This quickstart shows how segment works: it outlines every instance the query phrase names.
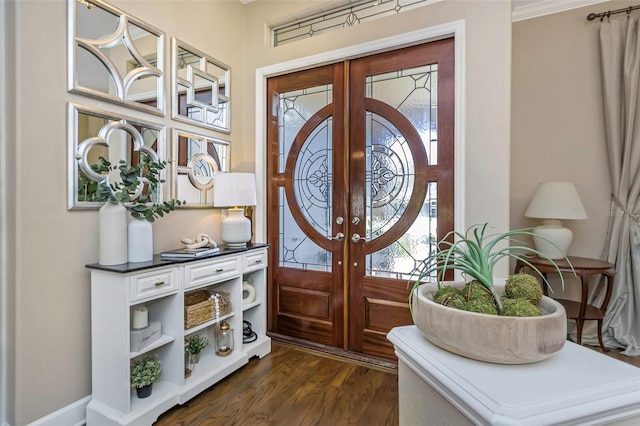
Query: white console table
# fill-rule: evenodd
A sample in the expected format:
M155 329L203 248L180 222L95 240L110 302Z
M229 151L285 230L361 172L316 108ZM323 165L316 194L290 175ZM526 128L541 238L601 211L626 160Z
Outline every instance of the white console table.
M560 352L551 358L537 363L520 365L501 365L472 360L446 351L430 343L414 325L393 328L387 337L394 345L399 361L399 407L400 425L470 425L598 425L603 424L640 425L640 369L568 341Z
M108 266L96 264L86 265L91 271L92 361L92 398L87 407L87 426L123 425L150 425L163 413L177 404L182 404L221 380L244 365L254 356L263 357L271 351L271 340L266 334L266 289L267 245L260 244L241 249L222 248L218 254L195 259L163 261L157 254L152 261ZM219 317L214 315L199 324L186 327L185 298L190 292L205 290L212 292L227 292L232 310ZM130 385L130 361L152 354L157 355L163 364L161 381L154 383L151 396L140 399ZM141 349L132 347L130 338L133 310L139 306L146 306L149 321L161 322L161 334L159 338ZM185 362L185 339L196 333L206 337L212 345L202 350L199 362L187 373ZM215 331L222 319L232 327L235 347L232 353L223 357L215 355ZM243 283L246 279L254 282L255 300L243 303ZM256 336L254 340L244 343L242 333L244 320L251 323Z

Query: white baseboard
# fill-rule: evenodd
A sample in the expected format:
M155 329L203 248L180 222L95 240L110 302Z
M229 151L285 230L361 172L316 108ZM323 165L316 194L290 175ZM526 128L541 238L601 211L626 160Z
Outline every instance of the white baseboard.
M86 397L54 412L31 423L27 426L58 426L62 425L75 426L81 426L86 424L86 408L91 399L91 395Z

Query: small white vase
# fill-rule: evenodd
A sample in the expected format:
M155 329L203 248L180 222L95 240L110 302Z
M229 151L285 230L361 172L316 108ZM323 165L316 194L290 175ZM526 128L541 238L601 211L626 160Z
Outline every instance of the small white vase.
M114 265L127 263L127 211L125 207L119 203L113 203L107 202L99 209L99 264L104 265Z
M140 262L151 261L153 258L153 231L152 224L143 218L139 219L134 219L128 224L128 262Z

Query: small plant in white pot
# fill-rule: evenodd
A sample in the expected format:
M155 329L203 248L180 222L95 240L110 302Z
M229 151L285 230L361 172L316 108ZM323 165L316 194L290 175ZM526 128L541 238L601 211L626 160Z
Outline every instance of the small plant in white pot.
M200 355L202 350L209 345L209 340L204 336L198 334L188 336L187 341L187 347L191 355L191 359L194 364L199 362Z
M526 274L511 275L504 286L494 285L494 268L499 261L508 258L518 259L541 276L546 285L546 279L527 259L524 253L536 255L549 261L560 271L553 260L532 248L517 242L513 246L505 243L514 238L534 235L529 229L514 230L498 234L486 234L488 224L474 225L464 234L452 232L439 242L437 251L421 262L410 298L410 306L414 322L427 339L438 346L463 356L490 362L513 364L527 363L542 360L554 354L562 348L566 339L566 315L563 306L549 297L543 297L537 278ZM445 272L457 270L470 282L444 282ZM435 275L436 283L422 283ZM528 302L522 295L530 296Z
M145 398L151 395L153 383L158 382L160 379L162 371L162 363L159 359L158 355L153 355L144 357L131 362L130 378L131 386L136 389L138 398Z

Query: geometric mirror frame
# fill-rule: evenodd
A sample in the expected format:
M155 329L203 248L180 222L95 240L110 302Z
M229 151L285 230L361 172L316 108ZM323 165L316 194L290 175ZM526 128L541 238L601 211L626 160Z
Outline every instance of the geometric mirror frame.
M69 103L67 128L68 136L68 210L99 208L105 203L97 200L97 187L103 182L110 184L120 180L119 170L109 170L108 163L116 167L122 159L127 166L136 166L143 156L152 161L166 161L165 127L158 124L90 107ZM158 186L158 193L151 196L160 203L170 193L170 184L162 184ZM166 170L161 170L160 179L167 179Z
M226 133L230 133L230 67L198 50L172 37L172 46L171 50L173 77L172 82L172 118L195 125Z
M187 201L183 208L213 208L213 175L220 172L227 172L229 165L229 142L191 132L178 129L173 129L171 166L172 174L172 198Z
M67 85L68 91L126 106L161 116L165 116L165 75L164 70L165 34L152 26L100 0L67 0L68 18L68 44L67 48L68 62Z

